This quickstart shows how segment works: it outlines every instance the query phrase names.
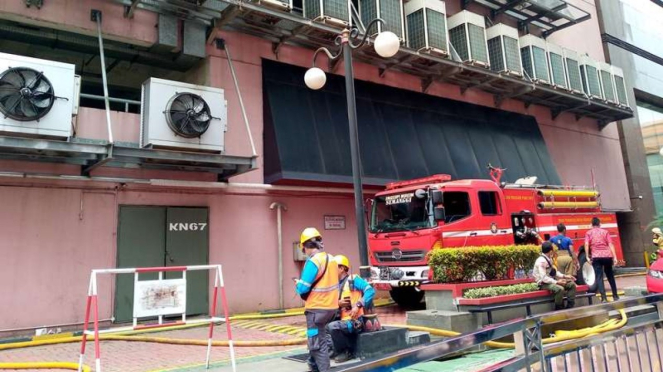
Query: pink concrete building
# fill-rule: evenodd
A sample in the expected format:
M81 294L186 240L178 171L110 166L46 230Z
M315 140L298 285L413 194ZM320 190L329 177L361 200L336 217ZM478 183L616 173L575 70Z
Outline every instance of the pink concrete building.
M81 323L90 269L138 265L170 265L206 262L222 264L232 313L300 306L289 278L298 276L302 263L294 260L293 244L306 225L321 229L329 252L345 254L358 265L357 241L347 139L338 128L348 128L342 86L330 73L344 75L342 64L328 68L326 58L319 58L318 65L329 72L325 92L306 91L302 76L310 64L315 46L333 46L330 27L304 18L300 13L275 10L259 2L204 1L188 6L151 6L146 3L100 0L0 1L0 52L73 64L82 79L80 104L70 139L40 139L6 131L0 142L0 250L2 254L0 276L0 334L30 332L34 328ZM567 98L574 94L529 81L510 83L511 91L494 89L488 79L503 76L486 69L469 77L442 75L434 58L405 47L395 58L381 62L368 50L357 51L354 68L357 81L361 153L367 194L392 180L437 173L487 177L484 137L474 137L463 117L472 117L485 135L497 124L508 127L520 160L493 158L493 164L521 168L505 175L511 179L533 174L550 183L600 186L604 209L627 212L631 207L616 121L629 116L630 109L598 100ZM228 108L223 154L194 153L183 160L177 157L190 151L146 149L139 153L141 142L141 83L153 77L223 89ZM595 1L568 0L590 19L549 34L548 41L604 62ZM128 293L117 293L127 283L108 278L100 282L100 317L105 320L127 321ZM110 95L112 132L114 143L112 154L103 102L94 98L103 95L96 22L90 19L91 10L101 10ZM434 107L431 118L444 130L446 114L467 130L444 132L445 144L423 144L418 102ZM206 223L207 229L179 232L175 223ZM207 304L205 278L198 278L201 290L194 301L204 309ZM518 26L518 19L507 13L492 18L492 22ZM469 10L490 17L491 9L470 1ZM448 17L460 11L460 1L446 1ZM283 206L281 233L278 228L275 202ZM230 52L239 90L236 86L222 39ZM482 69L448 59L445 66L467 66L467 70ZM636 247L627 259L636 260L642 247ZM530 25L530 31L538 35L547 28ZM325 219L344 222L326 229ZM280 234L283 260L278 263ZM244 123L249 125L255 153ZM467 147L453 138L465 138Z

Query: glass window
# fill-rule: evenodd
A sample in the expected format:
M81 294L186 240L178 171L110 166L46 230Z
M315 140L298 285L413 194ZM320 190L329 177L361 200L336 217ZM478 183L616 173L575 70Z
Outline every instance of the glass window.
M501 208L499 198L497 192L491 191L480 191L478 192L480 207L482 215L488 216L501 215Z
M404 193L387 195L376 197L373 206L370 227L370 232L388 232L408 230L412 231L418 229L432 227L433 223L432 217L427 210L429 204L427 197L417 198L412 191Z
M663 107L660 107L638 102L637 107L638 118L641 126L642 135L645 147L646 156L657 215L663 215L663 156L661 152L663 148Z
M445 222L446 223L451 223L463 219L467 217L471 214L471 210L469 198L469 194L466 192L452 192L444 192Z

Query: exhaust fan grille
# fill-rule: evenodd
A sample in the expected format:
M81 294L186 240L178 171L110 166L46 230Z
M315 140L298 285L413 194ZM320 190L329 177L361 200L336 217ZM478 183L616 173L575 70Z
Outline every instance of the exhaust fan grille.
M208 129L212 118L210 108L204 99L198 95L191 93L178 93L169 100L165 113L168 125L177 135L187 138L193 138L202 136Z
M46 115L51 109L55 99L53 87L51 83L43 73L30 68L22 67L18 67L9 69L0 74L0 110L5 116L18 121L31 121L38 120Z

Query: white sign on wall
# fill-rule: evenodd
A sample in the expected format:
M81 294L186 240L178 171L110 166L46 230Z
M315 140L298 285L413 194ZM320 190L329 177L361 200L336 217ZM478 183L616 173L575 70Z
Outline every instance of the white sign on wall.
M182 314L186 312L186 279L169 279L167 280L154 280L140 281L136 282L136 287L134 291L134 306L133 315L135 318L167 315Z
M346 227L345 220L345 216L339 215L325 215L324 218L324 222L325 230L344 230Z

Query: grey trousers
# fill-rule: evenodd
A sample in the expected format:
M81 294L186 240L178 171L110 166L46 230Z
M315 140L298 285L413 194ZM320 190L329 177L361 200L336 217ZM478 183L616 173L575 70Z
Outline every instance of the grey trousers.
M352 322L347 320L338 320L330 323L327 328L333 342L334 349L337 353L348 352L353 355L355 351L358 332L354 328Z
M309 366L313 371L326 372L330 370L330 362L327 338L327 324L331 322L336 314L336 310L306 310L305 314L307 326L307 342L310 355L308 361Z

